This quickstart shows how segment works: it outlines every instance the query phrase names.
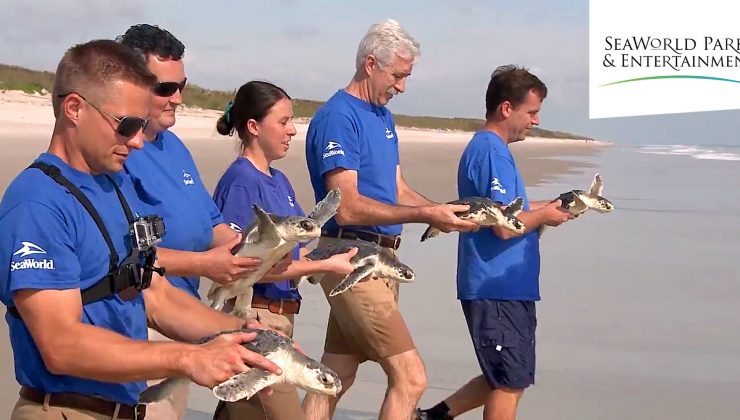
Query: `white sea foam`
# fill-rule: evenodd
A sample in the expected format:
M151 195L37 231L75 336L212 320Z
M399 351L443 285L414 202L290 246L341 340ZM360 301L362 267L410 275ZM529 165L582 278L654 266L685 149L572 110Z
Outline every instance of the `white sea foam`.
M740 148L733 146L711 146L689 145L646 145L637 150L638 153L662 155L669 155L688 156L695 159L706 160L740 161Z

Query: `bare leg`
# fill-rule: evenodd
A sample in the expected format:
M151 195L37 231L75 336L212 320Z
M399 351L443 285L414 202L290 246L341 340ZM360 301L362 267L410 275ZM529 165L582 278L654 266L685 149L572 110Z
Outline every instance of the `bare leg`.
M427 386L427 379L423 363L416 350L409 351L383 359L380 363L388 377L388 387L379 416L380 420L406 420L411 419L414 410L420 398Z
M490 392L485 404L484 413L484 420L515 420L519 401L524 391L523 389L498 388Z
M353 384L359 364L359 360L356 356L350 355L344 355L329 353L324 353L321 362L333 370L339 375L342 385L342 390L336 397L332 397L313 393L307 393L303 403L303 409L307 420L328 420L333 418L338 401L349 388Z

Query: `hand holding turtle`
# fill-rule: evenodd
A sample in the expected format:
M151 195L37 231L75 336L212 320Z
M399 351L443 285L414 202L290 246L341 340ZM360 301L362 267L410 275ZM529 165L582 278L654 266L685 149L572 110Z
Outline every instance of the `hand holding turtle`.
M350 260L358 253L359 249L355 247L344 253L336 254L322 261L322 272L333 273L338 275L345 276L353 272L356 269Z
M223 245L215 247L202 253L203 265L202 275L220 284L228 284L258 269L262 263L259 258L241 256L232 254L232 249L240 243L242 234L238 234L229 242Z
M544 223L549 226L558 226L561 224L574 218L574 215L569 212L561 206L563 202L559 199L556 200L542 207L544 213L545 221Z
M453 231L468 232L479 230L479 225L470 221L462 220L455 213L461 213L469 210L469 205L451 204L439 204L441 205L430 206L425 208L427 213L426 218L427 223L443 232L448 233Z
M245 372L252 368L259 368L278 375L282 374L281 368L263 356L244 347L241 343L253 341L257 336L255 332L237 332L229 334L223 334L205 343L194 346L192 350L185 354L182 363L184 373L197 384L211 388L223 382L237 374Z

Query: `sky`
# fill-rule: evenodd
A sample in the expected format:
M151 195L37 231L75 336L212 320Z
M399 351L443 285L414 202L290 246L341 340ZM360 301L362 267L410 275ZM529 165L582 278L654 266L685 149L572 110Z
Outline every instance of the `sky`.
M49 0L44 2L0 0L0 63L53 71L67 47L96 38L114 38L135 23L155 24L170 31L186 45L185 62L188 81L207 88L231 90L252 79L270 80L284 88L295 98L325 100L348 83L354 71L354 59L359 41L371 24L390 18L398 20L421 44L422 55L407 83L407 91L390 102L389 109L400 114L483 118L485 88L493 70L501 64L525 65L548 85L548 96L541 111L541 128L569 132L624 144L739 144L740 110L592 120L588 118L588 0L472 0L454 1L438 0L370 1L340 0L216 0L209 2L114 0Z

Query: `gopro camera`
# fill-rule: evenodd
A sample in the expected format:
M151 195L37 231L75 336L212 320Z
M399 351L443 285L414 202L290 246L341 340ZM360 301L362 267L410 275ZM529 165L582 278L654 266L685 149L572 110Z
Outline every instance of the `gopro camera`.
M139 217L133 221L130 227L130 231L133 245L139 252L147 251L160 242L165 233L165 228L163 219L160 216L154 215Z

